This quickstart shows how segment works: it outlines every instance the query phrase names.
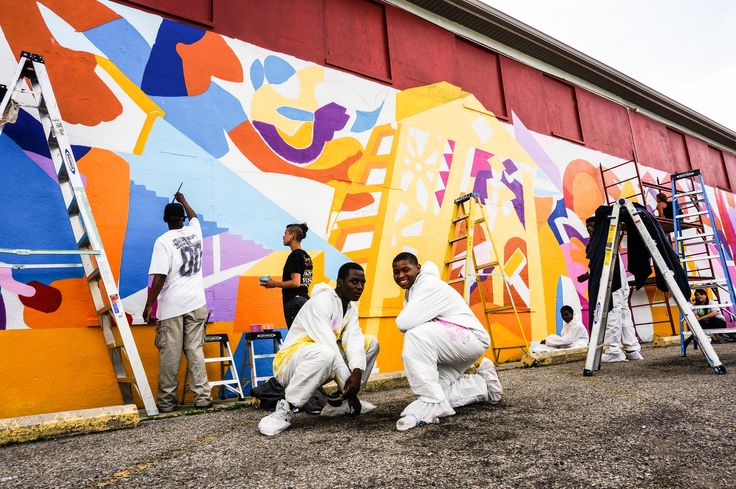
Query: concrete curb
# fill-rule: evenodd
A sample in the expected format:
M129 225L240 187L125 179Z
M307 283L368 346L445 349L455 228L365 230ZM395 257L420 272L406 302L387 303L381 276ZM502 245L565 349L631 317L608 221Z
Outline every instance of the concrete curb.
M519 365L524 368L536 367L567 363L577 361L585 360L587 353L587 348L583 347L579 348L565 349L559 351L535 353L523 355Z
M140 421L138 407L132 405L113 406L72 411L25 416L12 418L0 419L0 446L9 444L76 434L88 433L135 427Z

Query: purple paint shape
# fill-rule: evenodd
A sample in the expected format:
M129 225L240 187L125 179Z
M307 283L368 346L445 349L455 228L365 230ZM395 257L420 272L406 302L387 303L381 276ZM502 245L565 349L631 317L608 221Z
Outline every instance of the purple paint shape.
M5 330L7 325L6 313L6 309L3 298L2 294L2 290L0 288L0 330Z
M333 102L326 105L315 111L312 141L310 145L305 148L294 148L283 140L274 125L257 121L252 122L255 128L269 145L273 151L283 158L293 163L302 164L315 160L321 153L327 141L331 141L336 132L344 128L349 119L345 108Z
M56 172L53 163L53 161L49 158L39 154L24 150L24 153L46 173L52 180L57 181Z
M525 216L523 192L523 184L516 179L511 181L508 175L518 170L511 160L508 159L504 161L504 166L505 170L503 175L501 181L507 188L513 192L514 196L512 203L515 211L523 227L525 227Z
M214 285L206 289L205 293L209 310L213 312L210 318L211 322L230 322L234 321L238 287L240 277L236 276Z
M202 272L203 276L208 276L214 274L214 254L212 241L212 237L206 237L203 239L202 258Z
M524 125L515 113L512 111L514 134L516 140L545 174L558 190L562 191L562 184L559 169L537 141L534 136Z
M489 169L486 170L478 171L475 176L476 177L474 183L473 192L478 193L483 200L487 199L487 181L492 178L492 171Z
M254 241L243 239L241 236L229 233L224 233L220 235L220 240L221 258L220 256L221 269L226 269L241 265L258 259L268 255L272 250L264 247Z

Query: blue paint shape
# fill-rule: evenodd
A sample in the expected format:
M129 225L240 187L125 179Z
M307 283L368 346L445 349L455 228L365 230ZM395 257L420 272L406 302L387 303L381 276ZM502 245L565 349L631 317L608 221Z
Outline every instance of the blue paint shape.
M560 231L559 225L555 222L559 219L563 219L568 217L567 209L566 208L564 198L560 198L555 201L555 206L547 219L547 223L550 229L553 233L558 244L564 244L564 239Z
M216 83L212 82L206 92L198 96L182 97L153 97L154 101L166 112L166 120L212 156L216 158L224 156L229 150L225 134L248 119L239 101L231 94L222 88Z
M21 109L18 113L18 117L16 122L11 124L6 124L3 128L2 134L8 137L23 150L38 154L47 158L51 158L48 146L46 142L44 131L40 122L25 111Z
M141 34L124 18L120 18L84 32L84 35L134 83L138 86L141 85L148 60L151 53L151 48Z
M84 146L71 145L71 148L75 161L78 161L84 157L91 149L90 147Z
M284 106L277 108L277 112L287 118L293 120L309 122L314 121L314 113L309 111L287 106Z
M23 151L7 134L3 133L0 137L0 170L3 186L3 203L0 207L0 247L18 249L76 249L76 245L58 184L53 180L32 160ZM13 271L13 278L24 283L34 280L47 285L56 280L84 276L81 268L31 269ZM0 261L7 263L29 264L40 263L81 263L78 257L55 255L28 255L0 254Z
M243 370L237 372L241 378L243 390L245 395L249 395L251 387L250 381L251 371L249 364L243 365L245 353L246 342L244 333L241 337L235 350L232 355L238 368ZM273 375L273 359L269 358L256 359L256 370L259 377ZM255 355L273 354L273 343L268 340L258 340L253 342ZM274 330L281 332L282 338L285 338L288 331L286 328ZM231 369L227 369L226 378L231 379L233 378ZM231 393L227 393L225 397L237 397Z
M286 224L294 222L296 218L275 204L256 188L243 180L176 129L165 120L156 119L143 155L118 154L130 164L131 179L159 195L169 195L184 180L183 191L196 210L233 234L237 234L266 248L276 250L284 249L282 241L283 229ZM319 236L310 233L303 243L305 249L323 250L325 257L325 275L335 280L339 266L351 260Z
M172 200L167 197L160 197L142 185L131 182L130 193L128 219L123 247L120 280L120 297L126 297L148 286L148 271L154 243L157 238L169 229L163 219L164 206ZM204 237L221 233L227 230L218 227L215 223L203 219L201 214L198 214ZM183 187L182 192L188 191Z
M562 277L558 277L558 280L556 290L556 311L559 311L564 304L564 297L563 282ZM556 312L555 317L555 326L556 334L561 334L563 323L562 319L559 313Z
M351 130L353 132L358 133L370 130L374 127L383 107L384 103L382 102L379 107L370 112L356 110L356 118Z
M276 85L286 82L296 73L295 69L285 60L275 55L268 55L264 61L264 67L265 77L268 83Z
M250 74L251 82L255 90L258 90L262 85L264 81L265 75L263 66L260 60L255 60L251 65L250 70Z
M177 44L185 44L190 45L201 39L206 32L202 29L164 19L159 28L156 40L152 48L145 68L140 87L147 95L169 97L188 96L183 71L183 63L176 49Z

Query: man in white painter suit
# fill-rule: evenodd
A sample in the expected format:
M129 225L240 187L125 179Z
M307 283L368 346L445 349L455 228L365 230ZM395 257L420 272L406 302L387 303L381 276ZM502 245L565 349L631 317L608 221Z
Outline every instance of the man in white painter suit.
M401 288L406 290L403 310L396 319L397 326L404 334L404 343L402 357L411 389L418 398L403 410L396 426L398 431L405 431L425 423L438 423L439 418L456 414L453 408L477 402L497 402L501 400L502 387L493 362L484 356L475 374L464 373L477 359L481 358L490 346L490 337L460 294L440 278L438 268L431 262L420 265L416 256L408 252L401 252L393 259L393 278Z
M340 400L330 400L320 414L328 416L366 413L376 407L358 399L358 393L366 384L374 365L379 349L378 341L374 336L363 334L358 323L357 306L352 302L359 300L363 292L366 280L364 270L359 264L351 262L342 265L339 269L335 289L323 282L314 286L311 297L298 312L282 346L274 359L273 370L276 378L285 388L285 396L278 403L274 412L260 420L258 428L263 435L274 436L289 428L293 414L307 402L317 388L333 379L342 393Z

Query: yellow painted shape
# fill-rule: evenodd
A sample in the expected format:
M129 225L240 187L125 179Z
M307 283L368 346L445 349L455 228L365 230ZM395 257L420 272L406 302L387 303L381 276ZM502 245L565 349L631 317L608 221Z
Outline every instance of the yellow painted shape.
M133 150L133 154L139 155L142 154L146 142L154 123L156 117L165 117L165 111L161 108L133 82L116 66L107 58L96 56L97 64L110 75L133 101L147 116Z
M433 84L405 90L400 92L396 95L396 119L397 121L445 104L451 101L462 99L468 96L468 92L464 92L461 88L446 82L441 82Z
M504 266L504 272L506 276L512 276L516 274L524 263L525 263L526 259L521 250L517 248L511 256L506 262Z

